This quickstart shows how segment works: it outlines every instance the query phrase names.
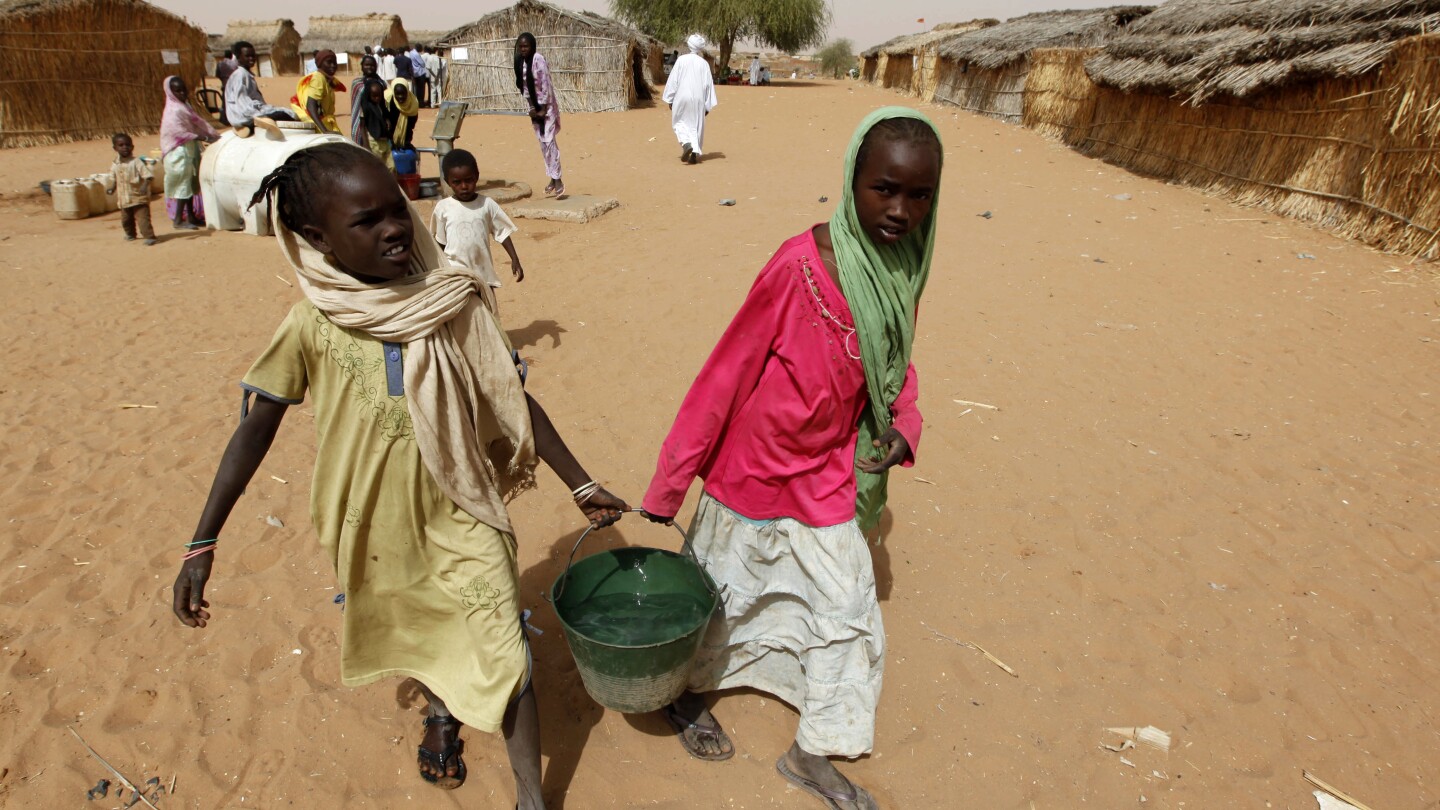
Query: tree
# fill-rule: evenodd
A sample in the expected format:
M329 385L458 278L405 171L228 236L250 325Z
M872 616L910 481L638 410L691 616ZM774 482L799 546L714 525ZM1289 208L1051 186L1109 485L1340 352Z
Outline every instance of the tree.
M830 42L816 54L820 62L822 71L831 73L833 78L839 78L842 72L847 71L854 66L856 61L851 40L843 38Z
M699 32L719 48L718 69L726 69L736 40L748 40L790 54L822 43L830 22L829 3L825 0L610 0L611 13L663 42L679 42L692 33Z

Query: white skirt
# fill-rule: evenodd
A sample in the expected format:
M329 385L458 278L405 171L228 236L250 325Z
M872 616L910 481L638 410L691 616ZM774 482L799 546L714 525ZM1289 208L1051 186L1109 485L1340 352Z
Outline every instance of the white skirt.
M811 527L789 518L755 522L734 512L706 493L702 497L688 535L698 558L723 591L721 608L711 622L689 679L692 692L744 687L762 690L793 706L801 714L796 741L803 750L815 755L855 757L872 751L875 713L882 685L885 642L872 562L867 543L855 520L829 527Z

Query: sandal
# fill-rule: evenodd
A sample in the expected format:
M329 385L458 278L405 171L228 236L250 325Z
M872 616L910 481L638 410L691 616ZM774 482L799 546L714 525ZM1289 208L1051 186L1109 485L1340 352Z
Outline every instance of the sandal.
M694 758L706 761L724 761L733 757L735 750L734 744L717 724L702 724L690 721L675 710L670 703L661 709L666 719L674 730L683 748ZM717 742L722 750L717 754L708 754L686 737L690 733L696 740L709 739Z
M820 799L829 810L840 810L839 802L851 803L861 810L878 810L878 806L869 792L851 782L849 793L841 793L824 787L795 773L788 767L786 755L782 755L776 762L776 769L782 777L796 787Z
M693 147L688 143L683 145L680 159L682 163L690 163L693 155Z
M422 745L418 747L418 759L440 773L437 776L422 769L418 772L424 780L443 789L452 790L461 786L466 779L467 769L464 761L461 757L464 746L463 740L458 736L459 728L462 724L452 716L435 715L424 718L424 727L437 723L455 726L455 740L438 753L428 749ZM445 775L452 760L457 765L454 777Z

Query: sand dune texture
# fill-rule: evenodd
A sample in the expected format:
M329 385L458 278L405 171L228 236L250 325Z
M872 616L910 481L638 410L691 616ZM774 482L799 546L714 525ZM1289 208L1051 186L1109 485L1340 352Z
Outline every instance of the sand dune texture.
M1440 621L1440 453L1440 290L1433 272L1294 223L1119 171L1020 129L932 107L947 146L941 233L915 354L927 427L916 468L896 472L883 544L875 549L890 650L875 754L844 769L888 807L1065 808L1314 808L1304 769L1378 809L1440 807ZM221 540L208 630L186 630L169 613L170 584L240 405L237 381L296 298L272 241L231 233L176 233L158 218L159 246L121 243L118 216L58 222L35 183L105 168L108 142L0 151L0 270L5 277L0 457L0 807L85 807L84 791L105 774L65 729L70 725L131 780L177 780L161 807L510 807L512 787L500 740L468 731L469 783L443 794L415 776L420 706L404 682L351 690L339 686L336 586L308 528L308 485L315 444L309 407L295 408ZM782 240L831 215L850 131L868 109L905 99L842 82L779 82L771 88L721 87L701 166L681 166L664 107L566 117L560 139L569 191L618 197L622 207L585 226L526 220L515 240L529 276L500 290L506 327L531 364L530 385L593 474L637 502L679 400L764 261ZM514 503L526 602L535 615L548 800L564 808L816 807L775 775L772 764L794 734L794 714L760 694L723 694L715 710L740 747L733 761L711 765L685 757L660 717L607 714L585 695L554 615L541 598L582 525L561 483L542 470L540 488ZM483 115L466 121L461 145L478 153L483 173L544 185L541 156L523 119ZM1172 750L1105 751L1106 727L1152 725L1172 734ZM671 545L668 531L627 518L604 543ZM979 644L1015 670L1016 678L954 639Z

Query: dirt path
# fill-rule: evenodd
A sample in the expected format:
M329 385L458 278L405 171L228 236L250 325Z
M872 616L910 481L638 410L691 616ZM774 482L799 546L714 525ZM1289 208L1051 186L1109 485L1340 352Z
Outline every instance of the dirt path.
M1440 288L1426 271L1316 230L1101 165L1015 127L933 108L947 146L942 230L915 350L927 427L916 468L896 474L883 546L875 548L890 650L875 755L845 769L890 807L1315 807L1302 768L1378 808L1438 807L1440 490ZM178 776L175 807L510 806L501 741L470 733L470 783L452 795L428 789L413 773L420 718L403 684L339 687L336 589L307 524L314 427L307 407L296 408L225 534L211 597L216 620L206 632L185 631L168 612L169 582L239 408L237 381L299 293L287 284L273 242L233 233L170 234L154 249L120 242L118 216L61 223L28 191L38 180L105 168L106 142L0 152L0 269L6 280L0 457L0 773L0 807L76 806L102 773L64 729L70 724L131 779ZM623 207L586 226L524 221L516 243L530 276L500 291L507 328L532 365L531 384L582 461L620 494L638 500L681 396L766 258L783 239L830 215L850 130L871 107L905 100L875 89L825 82L725 89L707 128L707 162L682 167L664 108L566 117L560 139L570 191L617 196ZM793 713L759 694L725 694L715 708L741 748L732 762L711 766L685 758L661 719L604 713L584 693L552 612L541 600L580 524L558 480L543 472L540 490L514 503L526 599L534 609L549 799L564 808L817 807L772 772L794 729ZM478 152L483 172L543 184L541 157L523 119L483 115L467 120L461 145ZM1151 725L1174 735L1171 752L1101 750L1105 727ZM627 519L610 542L670 544L664 531ZM944 636L980 644L1015 670L1017 678Z

